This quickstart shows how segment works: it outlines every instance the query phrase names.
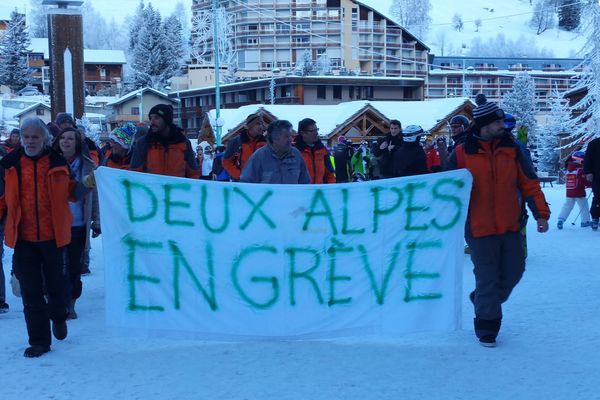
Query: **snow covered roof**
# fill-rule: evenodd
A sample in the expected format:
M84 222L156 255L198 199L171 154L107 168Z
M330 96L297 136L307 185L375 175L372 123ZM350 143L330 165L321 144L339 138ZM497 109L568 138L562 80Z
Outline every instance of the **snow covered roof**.
M227 134L240 128L244 123L247 116L262 111L267 112L279 119L284 119L290 121L296 130L299 121L308 117L317 121L321 138L327 138L340 126L363 110L365 107L369 106L389 119L399 119L403 125L417 124L422 126L424 130L432 130L440 123L444 123L446 117L471 100L464 98L449 98L424 101L356 101L341 103L337 105L271 105L257 104L244 106L236 109L222 109L219 113L223 123L222 128L223 138L226 138ZM212 109L208 114L213 127L215 124L216 110Z
M158 96L170 101L170 102L177 103L176 99L169 98L167 94L164 93L152 88L147 87L145 88L139 89L131 92L117 99L106 104L107 106L111 106L123 103L132 99L136 97L140 93L146 94L148 92L152 93Z
M29 106L13 116L14 118L18 118L23 115L27 113L40 107L44 108L49 111L51 110L50 106L44 103L40 102L30 105Z
M121 50L108 50L84 49L84 63L89 64L126 64L127 62L125 57L125 53ZM49 57L48 38L32 38L30 47L32 52L44 54L44 59L48 61Z

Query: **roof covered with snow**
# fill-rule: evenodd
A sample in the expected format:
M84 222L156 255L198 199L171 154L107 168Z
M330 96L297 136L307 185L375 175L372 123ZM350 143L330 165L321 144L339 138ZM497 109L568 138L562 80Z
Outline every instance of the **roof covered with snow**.
M108 50L84 49L84 63L91 64L127 64L124 51L120 50ZM44 59L48 61L49 57L48 38L32 38L30 47L33 53L44 53Z
M44 103L40 102L30 105L29 106L18 113L14 115L14 118L18 118L23 115L27 113L40 107L49 110L51 109L50 106Z
M425 101L357 101L341 103L337 105L271 105L257 104L244 106L236 109L220 109L220 117L222 124L222 132L223 136L239 127L244 123L247 116L263 110L278 118L290 121L296 130L299 121L305 118L311 118L317 121L320 130L319 134L322 138L326 138L340 126L369 105L388 119L399 119L403 125L420 125L426 130L432 130L439 122L470 100L463 98L448 98ZM209 117L214 127L215 123L216 110L209 110Z
M167 94L164 93L152 88L147 87L145 88L139 89L131 92L117 99L106 104L107 106L111 106L120 104L130 100L136 97L141 93L145 95L147 93L151 93L170 101L176 104L177 100L175 99L169 98Z

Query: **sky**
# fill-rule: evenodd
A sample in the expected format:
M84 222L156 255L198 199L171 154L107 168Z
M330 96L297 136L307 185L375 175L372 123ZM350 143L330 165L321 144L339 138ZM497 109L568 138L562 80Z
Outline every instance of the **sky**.
M109 21L114 17L116 21L123 21L126 16L134 14L135 9L139 3L139 0L85 0L86 3L91 3L96 10L98 11ZM192 0L154 0L149 2L155 7L159 9L162 15L170 15L174 10L177 2L181 1L186 7L190 11ZM30 6L30 0L0 0L0 15L9 14L11 10L16 7L20 10L27 10ZM146 0L145 4L150 3Z

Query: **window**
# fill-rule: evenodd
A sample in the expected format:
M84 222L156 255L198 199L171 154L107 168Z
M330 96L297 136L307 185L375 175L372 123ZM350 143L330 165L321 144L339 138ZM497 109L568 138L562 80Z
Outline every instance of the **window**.
M139 107L131 107L131 115L139 115L140 113Z
M326 99L326 86L324 85L320 85L318 86L317 87L317 98L320 99Z
M258 43L258 38L247 38L247 45L257 45Z
M341 99L342 97L342 90L341 86L334 86L333 89L333 98L336 99Z
M36 114L37 116L41 116L45 115L45 110L43 108L40 108L36 109Z

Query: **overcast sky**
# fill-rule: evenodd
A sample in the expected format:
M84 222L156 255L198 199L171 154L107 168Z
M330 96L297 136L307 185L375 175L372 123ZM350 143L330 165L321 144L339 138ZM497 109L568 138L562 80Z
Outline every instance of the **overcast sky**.
M91 3L96 10L98 11L109 21L114 17L116 21L120 22L128 15L132 15L140 0L85 0L85 2ZM159 9L162 15L170 15L173 11L178 1L180 1L185 5L187 10L191 15L191 8L192 0L153 0L149 1L145 0L145 4L151 3L154 7ZM0 17L8 17L11 11L16 7L21 11L25 11L30 8L30 0L0 0Z

